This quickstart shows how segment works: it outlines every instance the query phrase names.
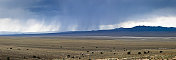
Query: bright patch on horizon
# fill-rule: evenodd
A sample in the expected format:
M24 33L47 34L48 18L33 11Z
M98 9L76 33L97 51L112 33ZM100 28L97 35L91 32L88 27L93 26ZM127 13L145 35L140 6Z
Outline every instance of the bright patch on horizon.
M126 28L130 28L136 26L142 25L149 26L156 26L171 27L176 27L176 24L173 22L176 22L176 17L174 16L167 17L163 16L159 17L156 17L144 19L130 20L123 22L119 24L109 25L100 25L100 28L101 30L106 29L112 29L122 27Z

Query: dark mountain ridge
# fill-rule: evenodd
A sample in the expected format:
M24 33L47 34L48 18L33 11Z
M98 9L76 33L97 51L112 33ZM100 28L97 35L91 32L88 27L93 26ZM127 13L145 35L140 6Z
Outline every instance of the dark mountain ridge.
M176 37L176 28L174 27L170 27L154 26L134 26L136 27L128 28L119 28L108 30L101 30L85 31L75 31L65 32L55 33L51 33L35 34L21 34L5 35L0 35L3 36L115 36L119 37L124 36L139 37Z

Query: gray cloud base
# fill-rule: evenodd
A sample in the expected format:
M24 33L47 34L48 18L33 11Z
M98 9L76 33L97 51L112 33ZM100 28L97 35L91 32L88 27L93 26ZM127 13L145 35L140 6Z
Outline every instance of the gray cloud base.
M129 18L133 18L133 20L139 20L139 18L150 18L150 16L175 16L175 12L176 2L175 0L1 0L0 3L0 9L1 15L0 13L0 18L5 18L18 19L24 23L26 21L30 19L34 19L38 21L44 21L43 25L49 25L54 21L59 23L57 24L61 26L57 29L59 31L57 32L64 31L68 31L72 29L77 30L94 30L99 29L100 24L101 25L118 24L129 20ZM70 28L74 26L76 28Z

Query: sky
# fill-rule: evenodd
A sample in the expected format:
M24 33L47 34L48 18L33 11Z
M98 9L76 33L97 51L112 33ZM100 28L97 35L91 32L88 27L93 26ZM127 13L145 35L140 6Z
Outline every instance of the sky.
M112 29L120 27L123 27L128 28L140 25L154 26L175 27L176 27L176 23L175 25L176 19L176 0L0 0L0 34L23 33L42 33L55 32L76 31L84 31L95 30Z

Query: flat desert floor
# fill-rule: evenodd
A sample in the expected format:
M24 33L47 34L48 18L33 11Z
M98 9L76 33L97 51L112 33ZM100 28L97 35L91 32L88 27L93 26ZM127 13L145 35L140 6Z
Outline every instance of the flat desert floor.
M149 60L149 59L153 60L164 59L172 60L176 59L176 38L174 37L0 37L0 60L131 60L144 59Z

